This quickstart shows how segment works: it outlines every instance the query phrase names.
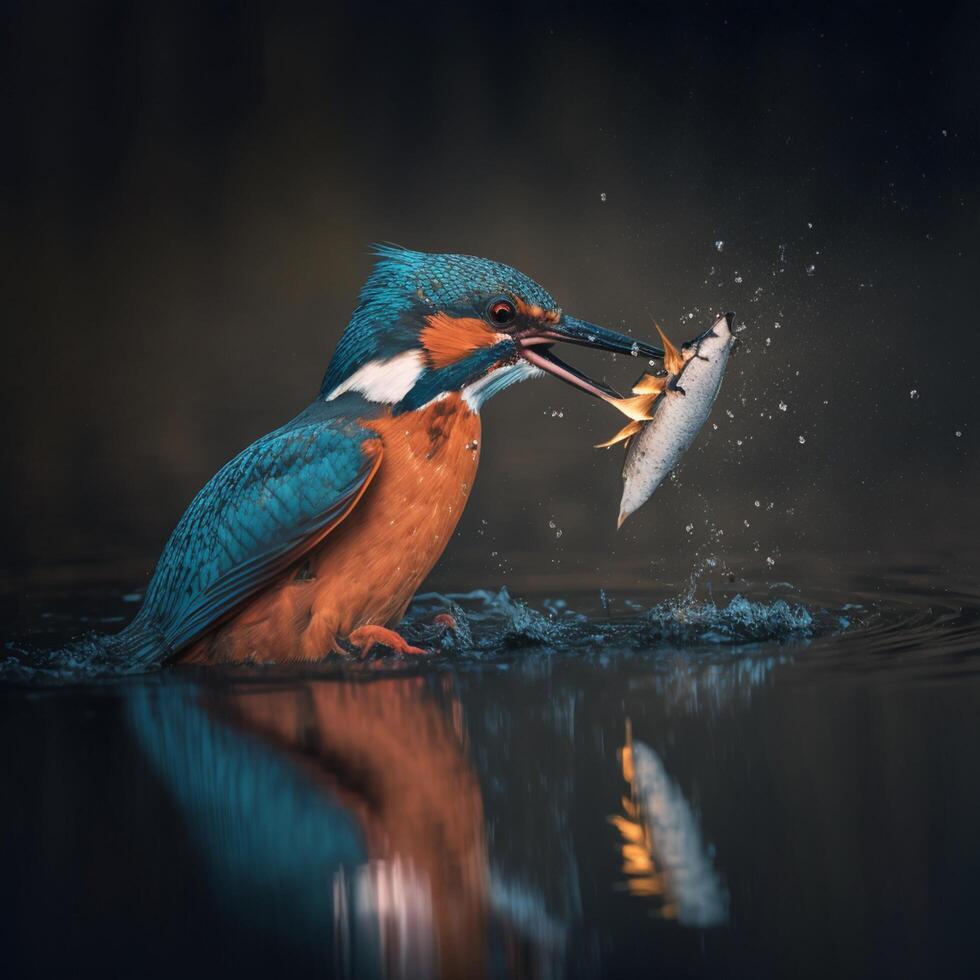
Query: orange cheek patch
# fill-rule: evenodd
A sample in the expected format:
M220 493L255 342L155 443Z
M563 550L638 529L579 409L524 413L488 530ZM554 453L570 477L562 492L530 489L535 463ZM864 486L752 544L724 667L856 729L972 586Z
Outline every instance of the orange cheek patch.
M444 313L437 313L426 317L427 326L421 332L421 341L427 353L431 366L436 369L446 367L459 361L476 350L491 347L502 340L507 339L507 335L495 332L486 322L476 318L453 318Z

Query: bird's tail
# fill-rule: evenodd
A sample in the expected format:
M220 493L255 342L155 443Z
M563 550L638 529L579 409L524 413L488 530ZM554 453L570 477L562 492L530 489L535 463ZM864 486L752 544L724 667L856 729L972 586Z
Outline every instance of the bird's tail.
M170 655L171 651L161 630L153 624L138 616L118 634L100 637L106 649L107 656L123 672L137 672L160 666Z
M154 669L166 661L171 651L161 631L151 623L138 617L117 635L104 635L91 633L64 647L52 650L38 650L9 645L0 653L0 678L29 682L47 679L64 679L138 673Z

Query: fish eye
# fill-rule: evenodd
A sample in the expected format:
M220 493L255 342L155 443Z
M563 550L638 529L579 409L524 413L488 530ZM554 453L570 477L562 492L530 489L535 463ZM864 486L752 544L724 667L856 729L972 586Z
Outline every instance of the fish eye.
M494 324L503 326L512 322L516 316L516 309L513 303L507 299L499 298L491 301L487 308L487 317Z

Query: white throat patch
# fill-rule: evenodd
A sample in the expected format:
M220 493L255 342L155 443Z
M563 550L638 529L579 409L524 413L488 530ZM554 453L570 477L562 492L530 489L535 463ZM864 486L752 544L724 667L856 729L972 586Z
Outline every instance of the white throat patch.
M358 391L369 401L386 404L396 404L406 396L425 369L425 361L423 351L417 349L404 352L388 359L380 359L368 362L330 392L326 400L331 401L347 391Z
M511 385L532 378L542 376L544 372L526 360L522 359L517 363L496 368L481 378L462 389L463 398L473 412L478 412L486 400Z

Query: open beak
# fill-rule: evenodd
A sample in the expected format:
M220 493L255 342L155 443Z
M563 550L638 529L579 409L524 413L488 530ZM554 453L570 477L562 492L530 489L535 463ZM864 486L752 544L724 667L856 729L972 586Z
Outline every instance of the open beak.
M618 353L649 358L664 358L664 349L634 340L627 336L569 316L563 316L556 324L542 325L531 333L517 338L520 353L529 363L594 396L604 399L621 397L618 392L601 382L595 381L559 359L551 350L551 345L558 341Z

